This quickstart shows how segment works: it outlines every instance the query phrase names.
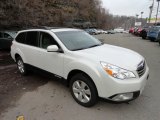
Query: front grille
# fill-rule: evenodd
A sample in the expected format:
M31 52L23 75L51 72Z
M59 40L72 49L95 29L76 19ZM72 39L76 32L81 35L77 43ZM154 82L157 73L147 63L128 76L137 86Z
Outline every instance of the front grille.
M145 61L141 61L143 62L140 62L137 69L137 74L138 72L139 77L143 76L146 70L146 65Z

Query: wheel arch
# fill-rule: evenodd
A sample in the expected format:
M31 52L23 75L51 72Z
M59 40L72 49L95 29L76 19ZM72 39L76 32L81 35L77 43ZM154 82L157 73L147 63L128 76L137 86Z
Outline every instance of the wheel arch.
M20 49L16 49L13 55L13 56L16 62L16 60L18 57L22 57L20 58L22 59L25 64L26 62L27 64L26 59L23 53Z
M83 74L90 79L92 83L93 83L96 89L98 95L98 90L96 85L92 78L85 72L81 70L77 69L73 69L75 70L70 71L67 77L67 86L69 86L71 78L75 75L78 74L82 73Z
M18 57L22 57L17 53L15 55L15 59L16 61Z

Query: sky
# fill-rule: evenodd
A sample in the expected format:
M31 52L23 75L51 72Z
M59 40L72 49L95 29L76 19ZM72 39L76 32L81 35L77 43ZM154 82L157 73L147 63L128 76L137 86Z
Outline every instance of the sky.
M143 16L141 17L145 18L149 17L149 6L151 6L151 5L153 1L154 0L102 0L102 6L110 11L108 12L111 13L115 15L120 15L135 16L136 14L140 14L139 15L140 18L141 12L144 12ZM153 13L152 17L154 17L156 14L156 10L157 4L156 0L155 0L154 9L153 8Z

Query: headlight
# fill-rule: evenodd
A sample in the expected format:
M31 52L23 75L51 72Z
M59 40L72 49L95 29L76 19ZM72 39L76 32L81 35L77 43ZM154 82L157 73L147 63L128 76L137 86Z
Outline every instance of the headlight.
M103 62L101 62L101 64L103 68L108 74L109 75L115 78L125 80L123 79L135 78L136 77L134 73L130 71L126 70L114 65Z

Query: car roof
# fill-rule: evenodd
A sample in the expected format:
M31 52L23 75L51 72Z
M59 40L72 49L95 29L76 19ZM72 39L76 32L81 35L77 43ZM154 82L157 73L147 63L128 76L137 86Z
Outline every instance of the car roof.
M42 30L47 31L58 32L71 31L83 31L80 29L71 28L67 28L53 27L47 27L43 28L33 28L21 30L18 32L22 32L33 31L44 31Z
M60 29L51 29L52 32L59 32L72 31L83 31L79 29L69 28L62 28Z

